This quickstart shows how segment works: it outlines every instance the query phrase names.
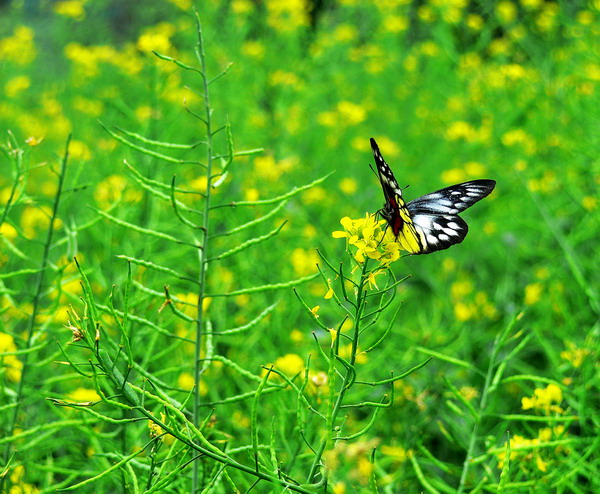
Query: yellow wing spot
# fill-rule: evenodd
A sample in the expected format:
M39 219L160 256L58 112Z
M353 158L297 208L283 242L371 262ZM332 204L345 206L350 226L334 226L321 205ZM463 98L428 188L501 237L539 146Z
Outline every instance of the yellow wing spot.
M403 203L400 205L399 212L403 222L403 226L399 236L398 237L398 241L401 245L403 249L413 254L417 254L423 252L423 245L420 237L414 226L408 210L404 205L404 201L400 201Z

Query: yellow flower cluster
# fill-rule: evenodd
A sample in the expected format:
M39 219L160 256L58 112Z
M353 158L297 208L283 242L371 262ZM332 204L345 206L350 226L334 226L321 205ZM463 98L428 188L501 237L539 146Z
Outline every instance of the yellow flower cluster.
M561 388L555 384L550 384L545 388L536 388L532 397L523 397L521 401L523 410L528 410L532 409L544 413L545 415L565 413L564 411L559 405L563 399Z
M334 231L331 235L335 238L346 238L348 245L353 246L356 250L354 257L360 264L364 263L367 258L379 261L381 266L386 266L400 258L401 244L394 239L391 230L385 228L386 220L377 220L376 214L366 214L365 218L361 218L354 220L348 217L341 218L340 222L344 228L344 231Z
M496 317L498 313L497 309L490 301L487 294L482 291L474 292L474 287L470 280L466 279L455 281L451 286L451 297L454 304L454 310L456 319L461 322L473 319L478 319L485 318L492 319Z
M37 53L34 42L34 34L31 28L24 26L16 26L13 32L13 35L6 38L0 39L0 60L8 60L22 66L27 65L35 59Z
M62 1L56 2L53 6L54 11L58 14L67 17L77 20L83 20L85 17L85 8L84 10L85 1L79 0L64 0Z
M119 50L109 45L85 46L75 42L67 44L64 50L66 57L74 63L78 71L78 75L87 78L96 77L100 72L100 63L112 64L130 75L135 75L140 72L143 66L142 62L136 55L135 49L132 45ZM81 79L80 83L85 82Z
M563 453L567 451L561 445L550 450L544 447L544 443L564 437L566 433L564 426L559 425L552 428L544 428L539 430L536 438L530 439L519 435L515 435L509 440L510 450L510 461L519 460L520 469L521 468L531 471L529 464L533 464L537 470L544 472L548 471L549 463L557 457L556 453ZM499 461L498 468L502 469L506 461L506 451L502 451L495 454ZM544 457L543 453L548 451L547 460Z
M21 372L23 365L21 361L14 355L9 354L17 351L17 349L13 337L8 334L0 332L0 354L5 354L1 360L2 367L8 380L12 382L18 382L21 377Z

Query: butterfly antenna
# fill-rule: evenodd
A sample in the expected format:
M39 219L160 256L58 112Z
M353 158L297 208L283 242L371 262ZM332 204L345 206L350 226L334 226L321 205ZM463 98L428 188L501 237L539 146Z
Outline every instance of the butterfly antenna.
M373 165L369 164L369 166L372 171L379 180L379 176L373 167Z

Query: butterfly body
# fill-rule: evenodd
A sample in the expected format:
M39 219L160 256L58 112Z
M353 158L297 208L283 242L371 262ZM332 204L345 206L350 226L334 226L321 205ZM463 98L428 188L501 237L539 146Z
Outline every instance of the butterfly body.
M458 214L490 194L495 186L495 181L484 179L471 181L451 186L420 197L407 203L403 200L402 191L389 166L384 160L374 139L370 139L379 178L386 202L379 212L387 222L394 236L404 249L413 254L424 254L442 250L462 241L467 236L468 228L466 223Z

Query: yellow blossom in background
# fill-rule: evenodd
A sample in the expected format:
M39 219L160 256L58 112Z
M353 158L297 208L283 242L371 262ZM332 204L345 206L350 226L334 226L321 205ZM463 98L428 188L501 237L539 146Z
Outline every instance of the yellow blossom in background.
M348 195L354 195L358 189L358 185L357 181L353 178L346 177L341 180L339 184L339 187L341 191Z
M166 0L170 3L171 3L179 8L185 12L189 12L191 9L193 5L193 1L191 0Z
M198 307L197 309L198 301L198 295L195 293L180 293L172 296L178 300L177 304L177 308L182 312L187 315L194 318L197 317ZM203 312L206 312L212 303L212 299L208 297L203 298L202 307Z
M70 158L74 159L87 160L91 159L92 155L90 149L86 144L81 141L75 140L71 140L69 148L69 154Z
M566 342L567 350L565 350L560 353L560 357L565 360L571 363L574 368L580 368L586 358L592 354L592 351L588 348L579 348L572 342Z
M354 41L358 36L358 30L355 25L347 24L339 24L335 29L332 36L335 41L340 42L345 42Z
M274 365L275 368L284 374L288 376L293 376L303 371L305 367L305 361L299 355L290 353L278 358L275 362Z
M322 187L316 186L303 193L302 200L304 204L318 204L323 203L324 200L327 199L328 195L327 191Z
M104 105L101 101L95 100L91 100L80 96L76 96L73 101L73 108L79 111L92 117L96 118L101 116L104 110Z
M593 211L597 209L599 201L597 197L591 196L585 196L581 199L581 203L584 209L588 211Z
M409 19L405 16L397 15L390 15L384 17L383 24L383 30L392 33L396 33L404 31L408 29L410 25Z
M255 7L254 3L250 0L232 0L231 7L232 11L236 14L246 14L253 11Z
M496 14L501 23L509 23L515 20L517 13L517 9L514 3L508 0L505 0L498 2L495 8Z
M536 19L536 25L540 31L546 32L550 31L557 26L558 20L558 16L560 8L558 4L553 2L545 2L540 10L537 18Z
M340 357L345 359L349 359L351 355L352 351L352 344L348 344L346 345L340 345L339 352ZM366 353L362 352L357 348L356 355L356 364L365 364L368 360L368 356Z
M468 401L472 401L479 396L479 393L477 389L473 387L469 386L464 386L459 389L460 395Z
M399 446L392 446L382 445L380 449L381 453L393 459L397 463L403 463L409 458L410 450L407 450Z
M539 8L545 0L520 0L520 3L525 9L532 10Z
M466 18L466 24L471 30L476 31L480 31L484 25L484 20L480 15L476 14L469 14Z
M337 110L343 123L349 125L354 125L358 124L362 122L366 119L366 110L361 106L351 102L347 101L340 101L337 106Z
M3 368L7 379L12 382L18 382L21 377L21 373L23 365L16 355L4 355L0 357L0 364ZM0 332L0 354L7 353L16 352L17 348L11 335Z
M550 384L545 388L536 388L532 397L523 397L521 401L523 410L528 410L533 409L541 412L547 415L554 414L561 414L565 411L558 405L563 401L562 389L555 384Z
M327 112L322 112L317 115L317 122L321 125L329 127L334 127L338 125L338 116L335 112L331 111L325 111Z
M262 42L255 40L249 40L244 42L241 48L242 54L248 57L257 59L261 61L264 57L266 51L266 47Z
M537 303L541 299L543 290L543 285L537 282L526 285L525 290L524 303L527 305L533 305Z
M258 189L254 188L248 188L244 190L244 200L252 202L260 199L260 192Z
M45 206L36 207L28 206L23 209L21 217L21 228L26 238L31 239L35 238L37 231L46 231L50 225L50 221L52 214L51 207ZM62 226L62 222L60 219L56 219L54 223L54 228L57 229Z
M319 261L319 256L314 249L309 250L300 248L296 248L291 252L290 261L295 273L299 276L306 276L316 272L317 268L316 266Z
M490 42L488 49L490 54L493 56L504 55L508 55L510 51L511 44L509 39L504 38L496 38Z
M122 194L127 185L127 180L122 175L111 175L97 185L94 194L95 201L104 209L108 208L111 205L122 198Z
M458 183L463 182L468 178L464 170L459 168L452 168L446 170L442 172L441 177L442 182L446 184L454 184Z
M85 18L85 13L84 4L87 3L82 0L63 0L54 3L53 6L54 11L58 14L67 17L80 21Z
M474 286L473 288L473 283L469 280L463 280L452 283L450 290L451 295L453 299L460 299L464 297L473 292Z
M170 38L176 33L176 27L172 24L163 22L146 29L143 32L139 37L135 46L141 51L147 53L154 51L161 53L167 53L171 47L171 43Z
M184 372L179 375L177 383L178 383L178 387L186 391L189 391L193 389L195 384L194 378L192 374L187 372Z
M35 59L37 52L34 42L34 33L32 29L26 26L16 26L13 31L13 35L5 38L0 39L0 60L7 60L15 63L21 66L27 65Z
M18 235L17 231L13 226L8 223L4 222L4 223L0 224L0 236L4 237L10 240L11 240L15 239Z
M5 93L9 98L13 98L20 94L20 93L30 88L31 82L29 77L24 75L14 77L6 82L5 87Z
M281 70L277 70L270 74L268 79L270 85L275 86L284 86L299 87L300 83L300 79L295 73Z
M461 302L459 302L454 305L454 311L456 319L461 322L464 322L471 319L475 317L476 313L476 309L473 304L469 304Z
M306 0L266 0L265 5L267 13L267 24L277 31L284 33L288 33L309 25L309 8Z
M469 178L477 178L487 173L486 167L482 164L478 162L468 162L463 166Z
M476 130L470 123L463 121L456 121L451 124L447 129L445 135L448 140L453 141L463 139L469 142L473 141L476 134Z
M93 402L100 401L101 397L97 394L96 389L79 387L67 395L68 399L74 402L82 403L85 402Z

